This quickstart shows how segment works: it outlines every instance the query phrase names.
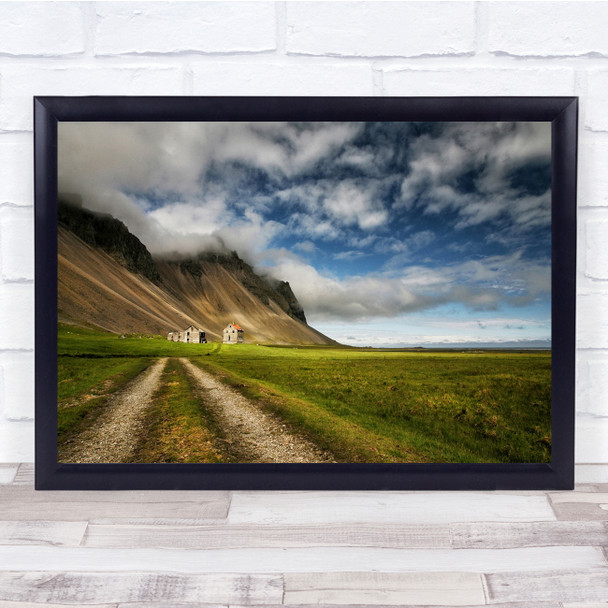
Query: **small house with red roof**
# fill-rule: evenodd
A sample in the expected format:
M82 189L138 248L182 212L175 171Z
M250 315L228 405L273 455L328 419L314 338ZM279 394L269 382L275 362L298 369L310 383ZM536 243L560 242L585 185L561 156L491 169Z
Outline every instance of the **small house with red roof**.
M243 337L244 331L240 326L234 323L230 323L223 331L223 344L230 344L243 343L244 341Z

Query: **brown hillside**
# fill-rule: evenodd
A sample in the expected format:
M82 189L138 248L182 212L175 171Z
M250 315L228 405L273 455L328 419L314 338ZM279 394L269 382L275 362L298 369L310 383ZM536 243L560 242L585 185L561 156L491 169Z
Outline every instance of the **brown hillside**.
M196 272L192 272L179 263L155 261L161 281L154 281L128 269L114 256L86 242L61 225L58 234L58 317L61 322L92 325L117 333L140 333L165 334L170 330L183 329L191 324L205 329L209 340L220 340L223 328L230 322L235 322L245 328L245 342L291 344L331 344L331 340L292 315L280 293L275 296L279 303L263 292L256 296L246 287L261 281L242 260L240 268L226 267L212 257L196 261Z

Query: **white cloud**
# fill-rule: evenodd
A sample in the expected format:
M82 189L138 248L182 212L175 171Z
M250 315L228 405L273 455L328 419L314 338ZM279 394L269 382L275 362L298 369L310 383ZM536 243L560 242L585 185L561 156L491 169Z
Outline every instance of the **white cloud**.
M355 326L347 321L320 321L317 325L318 329L342 343L362 347L368 346L389 347L441 345L445 347L452 347L464 344L472 346L490 344L498 347L507 345L524 347L540 343L546 346L550 343L551 330L550 323L524 317L495 317L463 318L453 314L449 316L434 316L427 313L410 313L387 320L376 319L372 321L359 323Z
M376 198L377 194L373 182L363 184L348 180L343 180L326 193L324 208L327 213L344 225L357 225L364 230L376 228L386 223L389 214L382 206L381 202Z
M385 275L380 273L340 278L323 273L296 256L281 253L271 256L266 252L265 261L271 263L264 268L276 278L288 280L305 310L310 321L314 322L344 319L361 321L376 318L393 318L405 313L429 309L452 302L462 304L474 310L492 310L506 302L514 306L524 306L550 291L550 276L548 263L524 261L523 250L506 256L493 256L484 260L471 260L443 267L410 266L396 270L389 268Z
M454 227L459 229L497 220L506 215L511 221L523 228L549 224L550 218L550 191L537 196L524 196L510 180L512 172L534 163L549 163L551 151L550 138L550 123L484 123L473 125L456 123L446 127L439 136L425 135L412 142L409 174L401 181L401 196L397 206L409 209L421 203L428 214L440 214L448 210L457 211L459 218ZM462 185L461 180L469 175L472 184Z
M454 301L478 309L491 309L506 301L522 306L551 289L548 263L526 261L523 248L511 254L432 268L418 257L416 266L411 265L414 255L438 238L432 230L400 225L403 236L393 233L387 196L397 177L387 169L391 146L371 152L352 143L363 127L360 123L297 124L263 123L59 123L59 190L82 194L87 208L110 213L121 220L156 254L195 253L203 249L228 247L280 279L290 281L310 320L390 318ZM426 214L441 214L450 209L458 214L454 228L464 228L510 216L510 226L546 226L550 219L550 193L523 196L508 183L511 171L525 163L547 159L549 128L544 124L469 125L446 125L441 136L425 135L411 141L409 173L401 182L401 194L396 211L414 207L423 195ZM293 253L272 247L281 236L296 237L295 252L318 254L315 242L330 241L343 248L334 259L352 262L369 254L394 257L382 268L365 276L336 277L320 271ZM458 188L458 181L472 167L476 167L474 191ZM351 178L336 178L318 168L335 161ZM266 180L259 192L240 185L261 172ZM279 220L271 218L275 196L286 212ZM488 232L488 239L508 239L504 229ZM313 166L320 170L303 178Z
M293 249L297 251L300 251L307 254L312 254L316 252L317 248L315 244L309 240L298 242L294 244Z

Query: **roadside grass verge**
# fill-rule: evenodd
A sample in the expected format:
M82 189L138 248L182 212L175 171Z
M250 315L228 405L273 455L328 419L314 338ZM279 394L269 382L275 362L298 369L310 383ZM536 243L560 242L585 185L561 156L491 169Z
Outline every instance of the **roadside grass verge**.
M229 373L225 379L249 396L267 402L268 407L293 424L300 427L320 445L334 453L341 460L377 462L549 462L551 458L550 410L551 406L551 356L549 352L401 352L297 349L279 349L242 345L235 345L209 357L198 359L199 365L212 365Z
M147 413L146 424L140 443L137 447L131 462L148 463L211 463L226 462L226 459L218 448L213 423L206 415L193 391L189 380L180 362L175 359L170 359L162 375L159 389Z
M148 358L133 357L125 358L105 358L96 359L59 356L58 361L58 401L60 407L75 398L85 395L94 396L111 392L139 373L152 361Z
M203 344L190 344L168 341L165 336L142 334L116 334L95 329L87 328L60 323L58 327L58 355L95 358L112 357L116 358L141 356L146 357L172 357L200 355L211 351L215 345L211 343Z
M272 412L342 462L551 462L551 351L420 351L357 349L344 347L273 347L248 344L232 345L171 343L161 336L124 336L67 325L59 325L59 363L60 423L64 433L89 423L96 416L103 397L115 384L108 379L123 372L127 376L115 379L119 387L139 372L154 356L187 357L200 366L208 369L264 408ZM84 395L81 412L65 405ZM213 435L218 430L209 415L208 428ZM224 462L233 460L223 453ZM63 415L62 409L75 411Z
M150 365L153 360L141 357L113 359L93 359L59 356L58 361L58 446L63 445L69 438L78 433L87 425L92 424L103 411L103 406L108 396L121 388Z
M290 431L298 433L310 440L323 450L332 454L338 462L422 462L422 456L415 453L406 446L394 442L335 414L309 400L298 398L283 392L273 385L246 377L241 376L203 358L192 358L191 362L214 375L225 384L235 389L254 402L263 410L278 416L286 423Z

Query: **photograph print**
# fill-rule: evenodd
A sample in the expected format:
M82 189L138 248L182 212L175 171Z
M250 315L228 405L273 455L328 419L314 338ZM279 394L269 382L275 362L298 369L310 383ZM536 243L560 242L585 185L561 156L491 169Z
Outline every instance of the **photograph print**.
M551 122L58 122L57 441L58 463L551 463Z

